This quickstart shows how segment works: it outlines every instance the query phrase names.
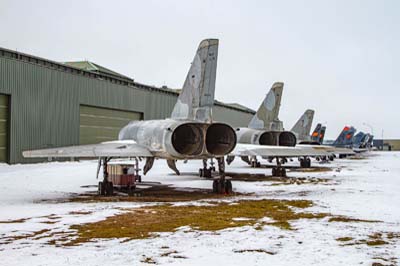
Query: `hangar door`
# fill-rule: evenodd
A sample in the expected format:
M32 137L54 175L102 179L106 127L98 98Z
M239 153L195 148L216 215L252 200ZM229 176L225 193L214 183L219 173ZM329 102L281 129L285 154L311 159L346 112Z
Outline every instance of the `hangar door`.
M8 107L9 103L8 96L0 94L0 162L7 162L8 160L8 116L9 118L8 112L9 108Z
M80 144L90 144L99 143L105 141L117 140L120 129L126 125L133 120L142 120L142 113L130 111L124 111L90 106L80 105Z

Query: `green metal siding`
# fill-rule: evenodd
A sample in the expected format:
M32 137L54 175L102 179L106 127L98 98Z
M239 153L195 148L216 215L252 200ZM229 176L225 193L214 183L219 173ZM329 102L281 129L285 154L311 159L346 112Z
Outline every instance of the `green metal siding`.
M0 95L0 162L7 162L8 160L8 96L6 95Z
M142 117L142 113L117 110L113 109L101 108L89 106L84 106L80 105L80 131L79 144L90 144L99 143L105 141L109 141L118 139L118 134L121 128L128 124L131 120L140 120Z
M253 115L245 112L236 111L225 107L218 106L214 106L213 109L213 116L215 120L221 122L225 122L229 124L233 127L247 127Z
M79 145L80 111L80 106L85 105L111 109L143 113L143 120L168 118L178 97L176 93L136 83L115 79L68 67L58 63L18 53L0 48L0 94L10 95L9 134L9 163L41 161L34 159L26 159L21 156L23 150L75 145ZM215 108L214 120L227 122L234 126L246 125L254 114L232 108L224 107L219 103Z

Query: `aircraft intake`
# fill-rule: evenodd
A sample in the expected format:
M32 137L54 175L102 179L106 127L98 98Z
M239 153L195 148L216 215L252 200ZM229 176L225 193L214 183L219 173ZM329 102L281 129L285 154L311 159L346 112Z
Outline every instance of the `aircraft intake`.
M186 155L193 156L202 154L203 147L202 142L204 134L203 132L203 128L201 124L190 123L186 123L178 126L173 132L171 141L173 147L176 151L182 155Z
M206 134L206 138L205 142L207 151L212 155L218 156L225 155L231 152L234 148L236 144L236 135L234 130L229 125L221 123L215 123L210 125L207 129Z

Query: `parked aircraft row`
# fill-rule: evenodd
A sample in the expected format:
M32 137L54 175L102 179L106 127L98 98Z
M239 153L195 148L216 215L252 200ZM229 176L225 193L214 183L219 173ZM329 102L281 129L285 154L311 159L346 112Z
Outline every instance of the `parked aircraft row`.
M213 181L213 191L218 192L229 192L232 188L231 181L225 177L225 157L229 164L235 157L239 157L253 165L257 165L257 157L276 162L276 166L272 170L274 175L285 176L286 172L283 165L290 158L298 158L303 166L309 165L310 157L321 158L327 158L336 154L350 154L354 152L344 147L338 147L323 145L324 133L326 128L319 124L314 132L310 135L311 126L314 114L313 110L307 110L290 131L284 130L282 122L278 117L284 83L279 82L274 84L247 127L234 128L223 122L213 121L212 112L214 101L219 40L215 39L206 39L200 43L170 118L162 120L132 121L120 130L118 140L91 145L83 145L26 151L22 154L28 158L91 158L95 157L99 159L97 175L103 165L103 181L99 183L99 195L111 195L113 191L113 185L109 180L107 165L110 160L116 158L144 158L145 162L143 171L145 175L152 167L155 159L165 159L168 165L176 174L180 174L176 166L176 160L203 160L203 174L209 171L208 164L210 160L216 159L219 170L219 177Z

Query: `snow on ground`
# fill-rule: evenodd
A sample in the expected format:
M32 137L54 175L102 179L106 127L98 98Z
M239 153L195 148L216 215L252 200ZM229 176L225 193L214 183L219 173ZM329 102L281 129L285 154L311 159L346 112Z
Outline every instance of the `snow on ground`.
M146 265L151 262L163 265L344 265L372 265L374 261L386 265L395 265L400 262L400 239L393 239L390 244L377 246L357 245L344 246L335 239L342 237L352 237L356 239L364 239L377 232L400 232L400 153L373 152L364 159L358 160L349 159L337 160L329 164L314 165L331 167L334 171L324 172L304 172L292 171L287 174L294 177L307 177L328 178L332 181L312 184L273 186L270 181L254 182L233 181L234 191L254 194L258 197L292 199L309 199L317 204L308 210L318 212L329 212L335 215L345 215L353 218L384 221L380 223L329 223L327 219L315 220L299 220L292 223L297 230L289 231L266 225L261 231L249 226L222 230L215 232L198 232L184 226L173 233L164 233L154 238L124 242L119 239L99 240L94 243L86 243L81 246L61 247L45 244L50 239L39 237L68 231L70 225L97 221L121 212L121 207L140 207L149 203L120 202L78 203L51 201L70 197L75 193L95 191L97 182L95 175L97 162L93 161L33 164L27 165L0 165L0 265ZM144 181L156 181L182 188L211 188L211 181L200 179L196 175L202 162L177 163L183 175L175 176L167 167L165 161L158 160ZM227 167L227 172L271 174L271 169L251 169L237 158L232 165ZM28 235L40 230L49 230L38 236L24 237L19 240L5 241L7 237Z

